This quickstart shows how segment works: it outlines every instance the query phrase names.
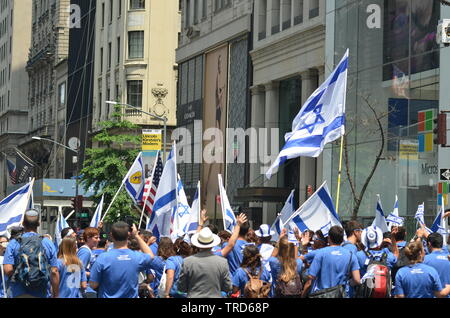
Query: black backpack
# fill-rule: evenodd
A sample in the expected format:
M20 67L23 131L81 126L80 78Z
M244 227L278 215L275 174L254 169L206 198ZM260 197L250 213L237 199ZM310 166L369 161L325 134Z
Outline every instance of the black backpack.
M278 298L300 298L302 293L303 287L302 281L300 276L297 272L296 275L294 279L292 279L288 282L287 283L279 278L277 281L275 289L275 297Z
M33 291L44 291L47 289L50 278L50 267L46 256L44 247L42 242L44 237L42 236L34 235L26 238L19 236L16 240L20 246L18 256L18 263L16 264L14 273L11 282L19 282L27 288Z

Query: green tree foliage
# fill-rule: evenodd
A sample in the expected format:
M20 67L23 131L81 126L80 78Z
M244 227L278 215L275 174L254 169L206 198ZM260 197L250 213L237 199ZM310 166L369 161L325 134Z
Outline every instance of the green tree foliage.
M93 138L93 143L98 143L99 147L86 150L86 158L82 172L82 183L85 189L92 187L95 194L94 200L97 204L103 195L105 195L104 207L103 214L106 210L120 186L124 177L133 163L140 151L141 139L140 127L122 118L121 110L120 106L117 106L112 116L112 120L100 122L101 131L96 134ZM131 216L138 221L139 217L138 213L125 189L122 189L105 219L105 223L113 223Z

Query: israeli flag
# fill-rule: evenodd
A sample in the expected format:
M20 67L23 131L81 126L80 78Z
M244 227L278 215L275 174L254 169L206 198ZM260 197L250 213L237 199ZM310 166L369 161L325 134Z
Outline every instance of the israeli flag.
M237 223L237 221L228 199L225 188L224 189L223 183L222 176L220 173L218 176L219 184L219 188L223 218L224 225L224 229L229 232L232 233L234 228Z
M417 220L420 225L424 226L427 232L431 234L432 233L431 229L428 228L425 223L424 216L424 203L422 203L422 204L418 206L416 213L414 218Z
M436 232L444 236L444 237L449 234L448 233L445 226L445 219L444 221L443 216L445 213L444 203L443 200L443 196L441 196L440 209L441 209L434 221L433 224L430 229L433 233L437 233Z
M275 232L275 233L272 237L272 241L278 241L282 230L287 224L287 220L291 217L294 212L296 211L294 205L294 200L295 190L292 190L289 196L286 201L284 206L277 218L272 225L270 230Z
M403 226L404 222L404 218L403 218L399 216L398 205L398 197L396 194L396 200L394 206L393 212L386 218L386 221L389 222L389 229L390 229L394 226Z
M101 200L97 206L96 210L92 219L89 226L94 228L98 228L100 220L101 220L101 216L103 208L104 200L104 195L103 195Z
M341 61L333 72L329 77L311 96L305 103L294 120L292 126L292 132L286 134L285 139L286 143L275 161L265 174L268 179L272 176L273 171L289 159L296 158L300 156L311 157L318 157L322 152L325 144L333 141L345 134L345 110L346 98L347 76L349 56L349 50L347 50Z
M200 186L200 182L199 180L197 187L197 188L192 204L191 208L191 212L189 224L186 231L189 235L190 234L196 233L197 229L198 229L201 211L201 205L200 196L201 190Z
M63 229L70 227L65 218L59 212L55 228L55 239L56 247L60 247L59 246L63 238L61 237L61 233Z
M386 220L385 215L382 208L380 196L381 195L377 194L377 195L376 216L372 224L372 226L376 226L380 228L381 229L383 233L388 232L389 232L389 229Z
M176 144L174 143L164 168L156 194L152 212L146 229L152 231L153 235L159 240L160 237L170 237L172 211L176 210L178 201L177 194L178 185L177 176L176 151Z
M171 235L174 242L178 237L181 237L185 235L191 216L191 209L188 203L187 196L186 196L183 184L179 177L177 192L178 190L178 204L173 217L173 230Z
M127 174L125 178L124 177L125 188L135 205L139 205L142 201L145 184L145 171L142 160L142 152L140 152Z
M327 186L325 181L319 189L288 219L287 223L298 228L301 233L307 230L311 230L315 232L321 230L324 236L328 236L328 232L331 227L337 225L342 227L340 220L336 212Z
M0 235L5 236L10 236L7 232L11 227L19 226L22 222L24 214L29 207L31 201L31 197L33 189L34 179L32 181L14 192L8 196L0 202Z

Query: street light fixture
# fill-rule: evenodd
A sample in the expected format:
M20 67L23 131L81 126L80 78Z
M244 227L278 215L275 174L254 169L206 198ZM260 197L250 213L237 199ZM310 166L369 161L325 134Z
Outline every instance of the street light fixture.
M106 101L107 104L122 106L125 106L133 109L145 114L162 121L164 122L164 135L163 140L164 138L163 145L163 162L166 162L166 152L167 132L167 121L168 121L167 117L163 117L144 111L141 109L137 107L133 106L129 104L116 102L112 101Z
M76 184L76 190L75 197L78 201L79 191L79 150L74 149L66 146L51 139L34 136L32 139L40 141L47 141L55 144L72 151L77 154L76 173L76 180L75 178ZM81 218L79 212L79 206L77 205L76 204L75 209L76 216L75 219L77 220L77 224L81 229ZM77 214L79 218L80 216L80 220L77 219Z

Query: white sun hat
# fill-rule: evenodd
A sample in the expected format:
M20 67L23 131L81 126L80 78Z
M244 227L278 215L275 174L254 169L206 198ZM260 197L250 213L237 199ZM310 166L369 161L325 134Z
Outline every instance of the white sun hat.
M211 248L220 244L221 240L217 235L213 234L210 228L207 227L202 229L199 233L194 234L191 239L191 244L199 248Z
M276 233L273 231L271 231L269 225L265 224L262 224L259 229L260 230L255 231L255 234L259 237L267 237L272 236Z
M378 247L382 244L383 238L383 234L382 230L378 227L374 226L371 226L363 230L361 237L362 244L367 248L373 249Z

